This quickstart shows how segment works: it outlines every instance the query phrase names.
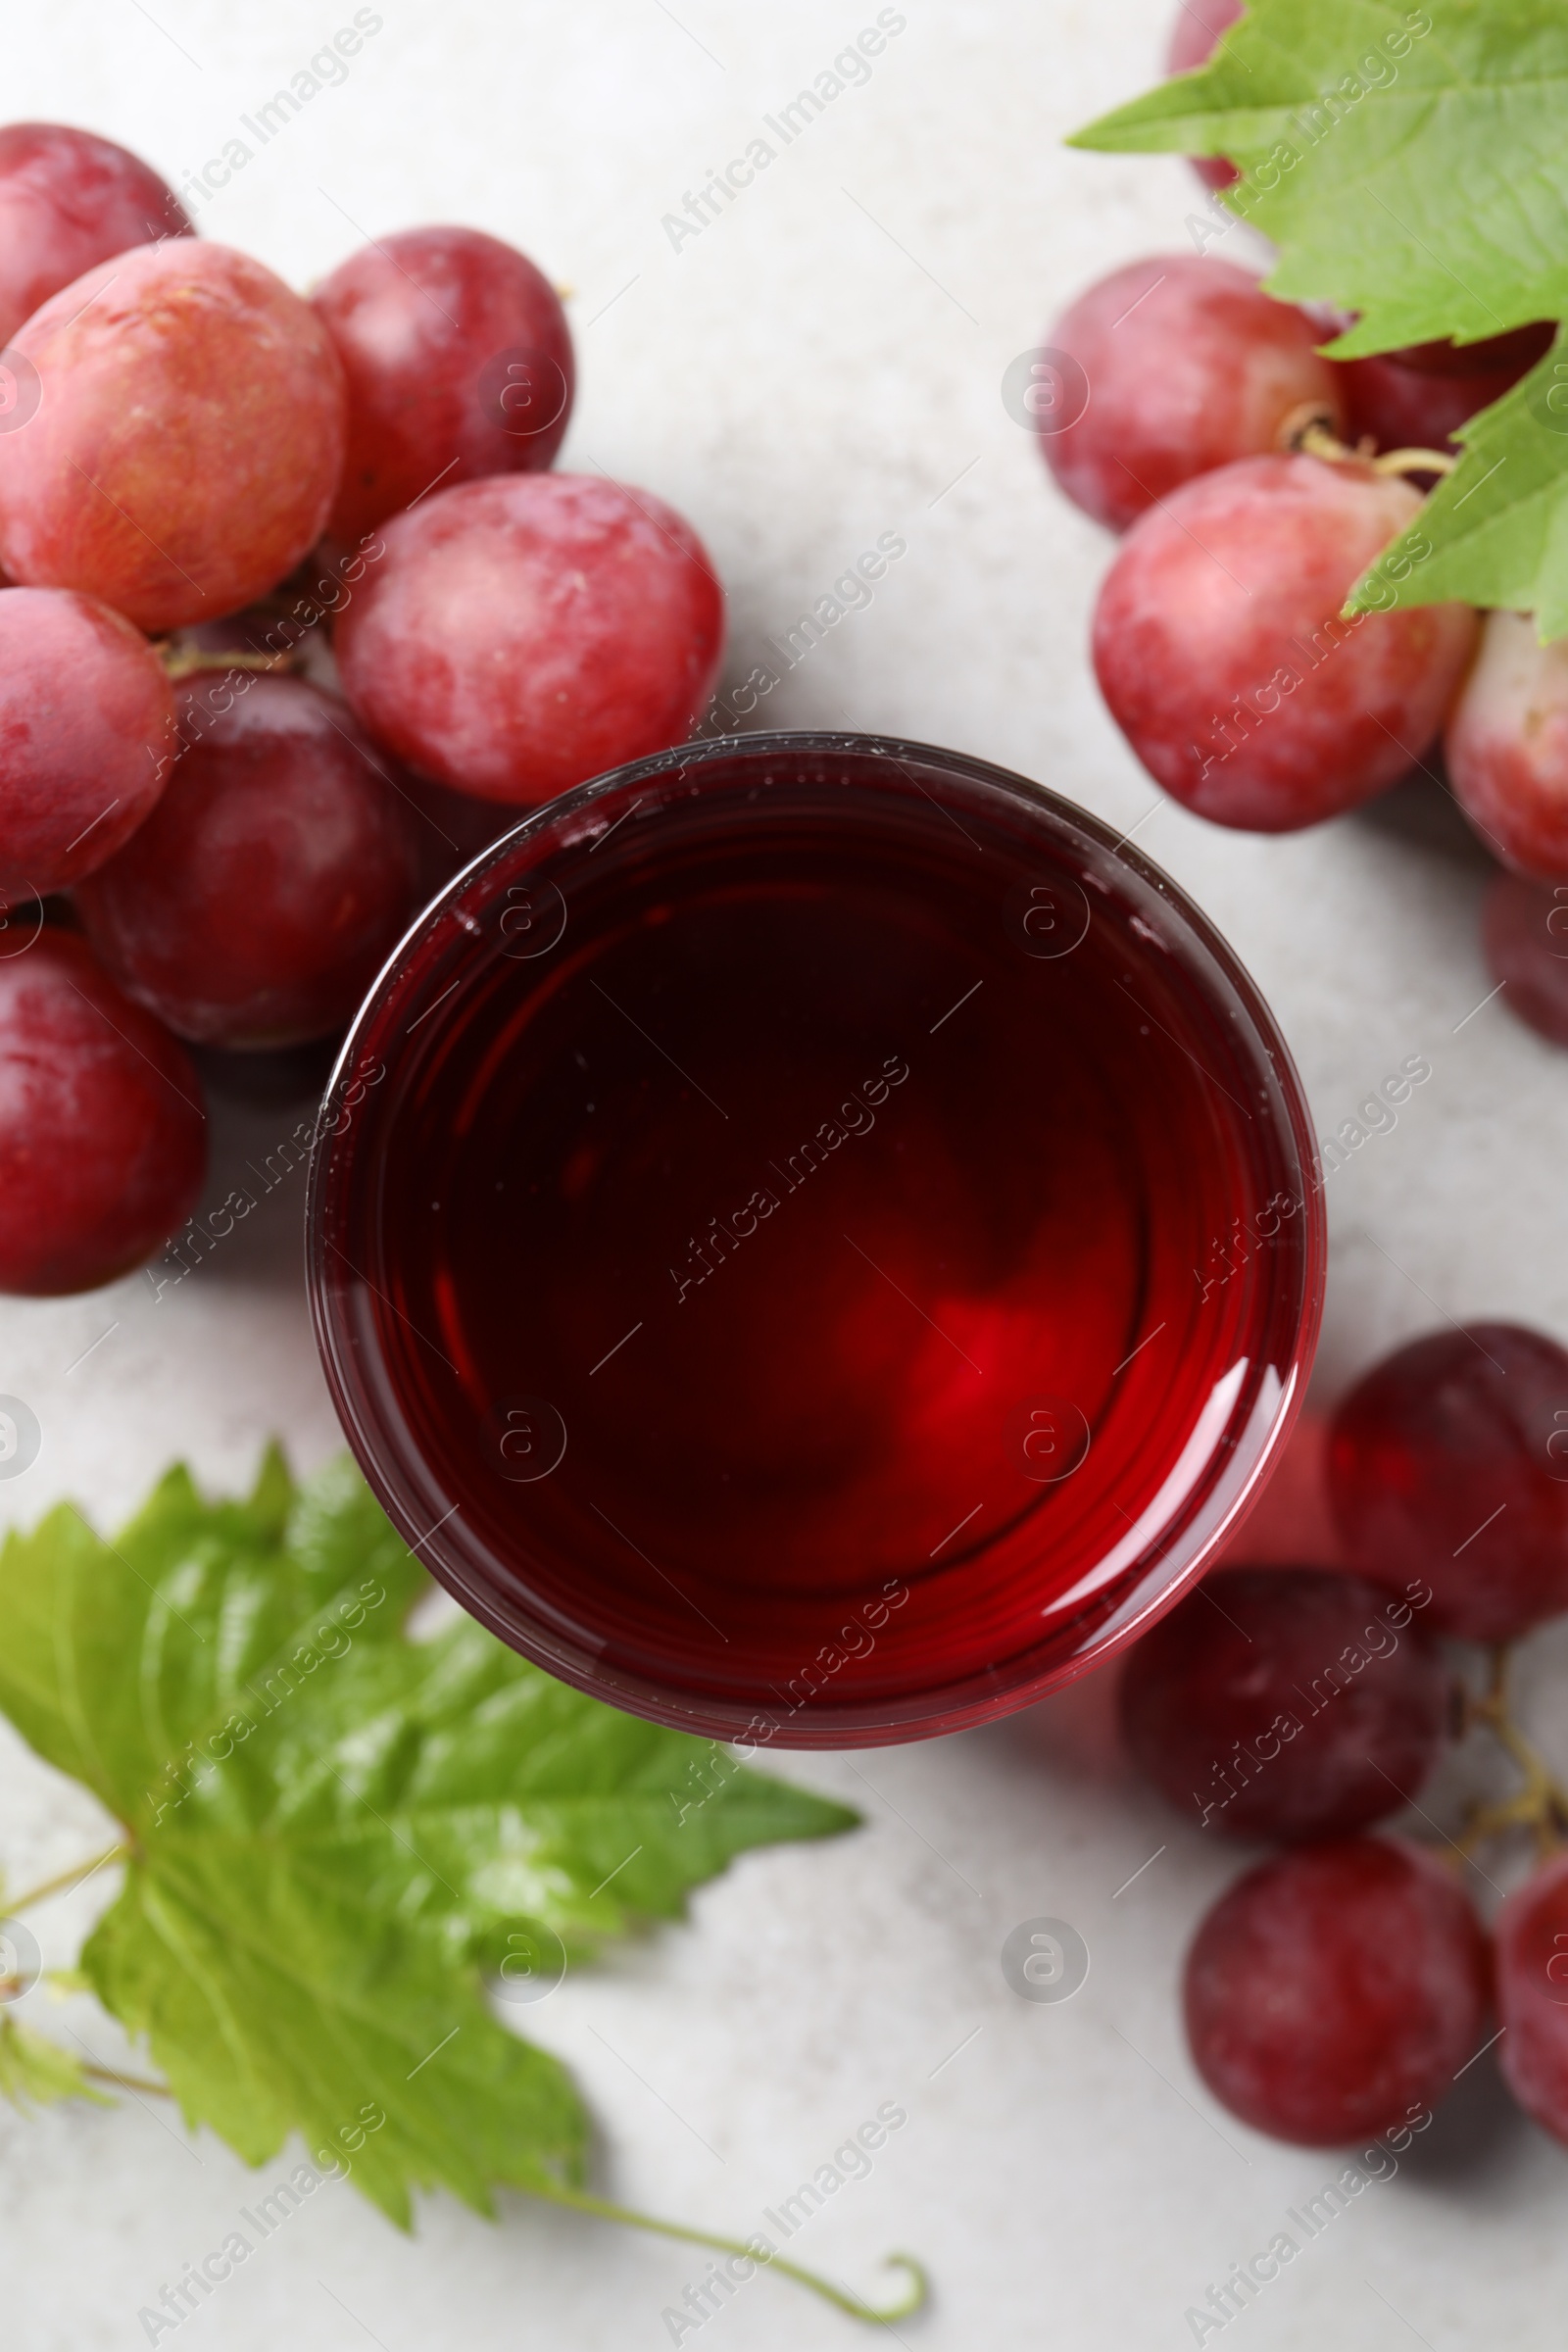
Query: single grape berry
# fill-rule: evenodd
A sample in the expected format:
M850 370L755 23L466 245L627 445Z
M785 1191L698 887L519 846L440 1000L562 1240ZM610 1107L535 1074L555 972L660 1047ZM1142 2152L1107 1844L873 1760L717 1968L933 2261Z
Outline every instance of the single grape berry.
M435 226L405 230L353 254L316 289L313 299L343 363L348 388L348 437L344 475L329 526L336 536L350 542L434 488L504 472L544 470L552 464L566 430L575 383L571 341L561 300L538 269L515 249L476 229Z
M0 435L0 564L21 584L74 588L97 597L148 631L218 618L255 599L283 577L319 537L341 476L346 401L340 363L318 315L263 265L225 247L193 238L135 249L76 279L27 319L22 341L43 386L40 405L24 428Z
M710 694L723 642L723 594L699 537L676 513L646 492L585 475L519 474L467 483L439 494L384 525L385 556L371 567L336 628L335 643L345 693L370 733L420 774L487 799L529 805L686 738Z
M1302 2145L1329 2146L1379 2134L1434 2109L1477 2047L1488 2003L1488 1949L1483 1930L1461 1888L1441 1862L1424 1850L1380 1839L1353 1838L1299 1850L1250 1871L1206 1914L1188 1955L1183 1994L1192 2058L1211 2091L1233 2113L1262 2132Z
M0 587L0 906L60 890L105 862L144 819L164 788L173 758L173 697L164 668L146 640L119 614L90 598L68 591Z
M1166 63L1167 75L1190 72L1206 63L1222 34L1243 16L1246 0L1182 0L1169 42ZM1240 176L1236 167L1223 157L1189 158L1200 178L1210 188L1221 189L1234 183Z
M1483 944L1492 978L1505 991L1499 1001L1514 1015L1555 1045L1568 1046L1568 883L1551 884L1511 873L1500 873L1490 883L1483 908Z
M1378 452L1414 448L1454 455L1457 429L1510 387L1511 376L1492 386L1494 379L1431 376L1406 368L1387 354L1338 363L1347 440L1357 447L1368 437Z
M1238 460L1275 452L1283 420L1312 405L1336 430L1344 422L1338 371L1316 349L1325 331L1300 310L1270 298L1248 271L1222 261L1171 254L1126 265L1081 295L1052 327L1046 341L1074 359L1086 378L1087 404L1071 422L1040 418L1042 452L1061 488L1079 507L1118 532L1194 477Z
M1568 880L1568 643L1540 644L1532 616L1498 610L1486 616L1475 661L1450 715L1445 738L1446 757L1454 794L1486 845L1514 869L1551 880Z
M1371 1580L1398 1590L1423 1579L1433 1590L1432 1619L1441 1629L1477 1642L1506 1643L1568 1607L1568 1353L1545 1334L1498 1321L1437 1331L1401 1347L1366 1374L1341 1402L1331 1428L1328 1470L1330 1500L1348 1557Z
M1503 1902L1495 1923L1496 2004L1503 2033L1497 2051L1503 2076L1519 2104L1546 2131L1568 2143L1568 1851L1552 1857Z
M0 1291L47 1297L94 1289L133 1269L181 1224L196 1202L206 1166L206 1123L199 1083L185 1050L149 1013L115 988L81 938L49 926L24 951L0 959Z
M1219 1570L1207 1578L1132 1649L1120 1685L1121 1721L1129 1749L1145 1774L1195 1824L1238 1836L1294 1841L1346 1836L1387 1815L1419 1790L1440 1753L1447 1718L1449 1684L1443 1662L1415 1619L1413 1598L1393 1599L1386 1589L1337 1571L1303 1568Z
M171 189L148 166L117 144L80 129L52 123L23 122L0 127L0 348L11 343L19 326L50 297L99 264L135 246L192 233L190 221Z
M1270 833L1297 829L1342 813L1397 780L1431 746L1457 690L1476 638L1476 614L1457 603L1340 618L1357 577L1421 509L1410 486L1360 465L1283 455L1247 460L1192 481L1134 524L1102 589L1093 629L1094 663L1107 706L1145 766L1173 797L1212 821Z
M92 946L117 981L187 1040L238 1049L292 1047L345 1025L415 908L418 876L412 811L343 703L299 679L215 671L178 691L182 750L160 807L128 843L75 896Z
M1502 397L1550 348L1556 329L1547 323L1467 346L1440 342L1335 364L1346 411L1346 437L1354 444L1369 435L1380 450L1418 448L1452 453L1458 427Z
M1494 336L1462 344L1446 338L1398 349L1386 356L1406 369L1435 378L1459 379L1487 379L1504 374L1512 381L1517 381L1549 351L1558 331L1554 321L1539 321Z

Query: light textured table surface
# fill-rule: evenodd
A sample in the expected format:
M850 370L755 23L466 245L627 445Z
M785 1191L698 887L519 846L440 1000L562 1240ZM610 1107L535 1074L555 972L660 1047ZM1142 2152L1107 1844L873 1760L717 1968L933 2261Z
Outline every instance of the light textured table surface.
M704 232L674 245L662 220L877 17L872 0L593 0L590 6L386 0L361 55L264 148L239 127L352 17L346 0L57 0L7 17L5 112L84 123L133 145L174 180L240 136L254 149L201 221L304 286L369 234L429 220L473 222L515 241L571 288L582 393L563 461L656 488L698 524L733 595L732 681L884 531L909 551L768 701L776 723L896 729L1009 763L1137 834L1228 933L1281 1017L1324 1132L1410 1053L1429 1056L1434 1080L1331 1181L1334 1254L1318 1399L1394 1343L1446 1315L1514 1314L1568 1336L1561 1186L1568 1157L1568 1066L1493 1005L1475 933L1484 867L1419 803L1283 842L1209 831L1156 797L1102 710L1086 659L1087 618L1109 543L1055 496L999 394L1003 372L1073 291L1117 262L1182 243L1195 187L1179 164L1066 154L1060 135L1152 75L1166 32L1166 0L906 1L885 53ZM858 1757L794 1757L784 1769L864 1807L865 1829L829 1846L752 1856L698 1898L690 1924L625 1946L528 2014L531 2029L574 2065L598 2117L607 2192L744 2233L887 2099L909 2120L790 2250L869 2287L881 2252L909 2246L931 2265L934 2306L902 2332L913 2351L1174 2347L1194 2340L1182 2315L1331 2175L1334 2162L1257 2139L1214 2107L1186 2059L1174 1998L1181 1950L1195 1919L1237 1866L1129 1782L1096 1682L989 1733ZM161 1302L142 1280L65 1303L0 1302L0 1390L24 1396L44 1427L38 1462L0 1491L0 1515L25 1523L68 1494L112 1523L176 1452L218 1489L246 1480L270 1429L310 1466L337 1444L306 1319L298 1178ZM404 2240L345 2185L317 2195L180 2331L219 2352L450 2346L625 2352L670 2340L660 2314L704 2268L689 2252L509 2202L498 2228L438 2197ZM1233 2326L1256 2351L1558 2345L1568 2297L1568 2158L1503 2106L1484 2060L1397 2179L1368 2189ZM0 2259L7 2343L21 2352L88 2352L145 2341L135 2314L287 2168L251 2177L220 2144L138 2107L0 2120ZM17 1885L91 1852L101 1823L9 1736L0 1740L0 1857ZM851 2344L858 2331L780 2280L757 2279L700 2336L736 2352ZM1056 2008L1016 1999L998 1967L1006 1931L1043 1913L1073 1921L1093 1954L1085 1989ZM215 1198L300 1114L219 1108ZM1568 1642L1543 1642L1529 1673L1534 1724L1564 1760ZM1311 1495L1300 1479L1257 1524L1276 1553L1309 1540ZM68 1959L93 1908L88 1896L39 1914L49 1960ZM77 2002L53 2014L114 2051L114 2030Z

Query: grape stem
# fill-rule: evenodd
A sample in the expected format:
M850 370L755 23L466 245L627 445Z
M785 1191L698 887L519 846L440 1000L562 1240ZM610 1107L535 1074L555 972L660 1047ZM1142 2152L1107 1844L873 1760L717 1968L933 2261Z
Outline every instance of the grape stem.
M111 1862L127 1858L131 1849L125 1841L119 1841L98 1855L78 1864L28 1889L22 1895L4 1900L5 1916L12 1916L53 1894L74 1886Z
M122 1840L93 1858L77 1864L9 1900L6 1916L12 1916L53 1894L74 1886L111 1862L127 1858L131 1848ZM173 2096L167 2084L142 2077L125 2075L85 2060L80 2071L84 2076L132 2092ZM24 1987L20 1976L0 1977L0 2003L19 1998Z
M1364 463L1381 475L1433 474L1445 476L1454 471L1458 461L1443 452L1411 447L1373 456L1373 444L1367 440L1358 447L1348 446L1334 430L1327 411L1311 402L1290 413L1281 424L1279 436L1281 447L1333 464Z
M927 2299L928 2283L922 2267L913 2257L901 2253L886 2257L885 2267L901 2267L909 2281L899 2301L882 2309L775 2253L759 2251L759 2238L750 2243L660 2219L560 2184L533 2183L528 2191L552 2202L628 2227L711 2248L786 2274L851 2317L869 2325L890 2327L915 2313Z
M229 671L270 672L290 670L298 666L298 654L291 650L266 654L212 650L195 647L177 647L166 640L156 648L167 674L172 683L197 673Z
M135 2094L145 2093L167 2097L174 2096L168 2084L146 2078L123 2074L89 2061L81 2061L80 2071L83 2076Z
M1555 1851L1568 1832L1568 1790L1551 1775L1539 1751L1520 1730L1512 1715L1508 1690L1511 1654L1507 1646L1492 1649L1487 1690L1481 1696L1466 1692L1466 1722L1486 1724L1522 1776L1522 1785L1511 1797L1498 1804L1472 1805L1460 1848L1468 1857L1483 1840L1519 1827L1530 1830L1542 1860Z
M1458 461L1450 456L1431 450L1413 447L1381 454L1371 460L1372 468L1376 473L1401 475L1421 473L1447 476L1455 470Z

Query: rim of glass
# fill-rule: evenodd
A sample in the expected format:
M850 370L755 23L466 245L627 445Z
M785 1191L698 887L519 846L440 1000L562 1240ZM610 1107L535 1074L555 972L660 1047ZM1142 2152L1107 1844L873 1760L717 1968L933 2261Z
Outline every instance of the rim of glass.
M1240 1006L1251 1052L1270 1068L1286 1114L1281 1136L1307 1218L1296 1334L1278 1406L1238 1490L1189 1551L1178 1542L1171 1572L1140 1608L1121 1607L1079 1647L1044 1668L1020 1659L1010 1680L970 1676L964 1685L824 1711L819 1723L784 1727L775 1744L803 1748L887 1744L945 1735L1014 1713L1108 1663L1174 1606L1236 1535L1270 1477L1298 1415L1319 1336L1326 1272L1326 1222L1313 1169L1315 1143L1299 1074L1270 1007L1233 948L1196 902L1157 864L1095 814L1032 779L980 758L906 737L837 730L767 730L710 737L627 762L521 814L518 823L477 854L417 912L376 975L349 1028L324 1088L311 1150L306 1215L306 1279L318 1356L340 1427L364 1476L416 1557L471 1616L544 1670L605 1702L678 1729L735 1742L758 1718L751 1705L679 1694L629 1673L606 1676L587 1647L570 1657L541 1620L480 1585L474 1563L443 1551L410 1507L389 1468L401 1451L383 1423L361 1409L362 1387L346 1373L354 1343L336 1302L345 1286L326 1275L324 1237L334 1105L365 1050L365 1039L420 942L490 869L510 869L528 846L626 789L739 760L862 758L918 763L959 783L995 790L1054 838L1124 866L1160 899L1191 944L1215 966ZM1130 1592L1138 1591L1137 1568L1126 1571Z

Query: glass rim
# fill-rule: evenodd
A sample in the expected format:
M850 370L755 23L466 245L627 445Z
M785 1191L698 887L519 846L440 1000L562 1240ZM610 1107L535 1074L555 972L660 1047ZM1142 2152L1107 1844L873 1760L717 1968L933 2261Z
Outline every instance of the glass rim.
M774 729L712 736L628 761L519 814L516 823L470 858L416 914L368 990L340 1048L322 1095L311 1151L306 1210L306 1270L313 1328L322 1371L344 1438L379 1503L422 1566L487 1630L557 1678L604 1701L668 1726L744 1745L817 1748L873 1746L947 1735L1018 1711L1097 1670L1131 1645L1186 1593L1235 1538L1270 1478L1298 1418L1320 1332L1326 1270L1326 1225L1305 1091L1276 1018L1247 967L1208 915L1163 868L1102 818L1046 786L993 761L908 737L848 730ZM1062 846L1074 843L1123 867L1159 898L1187 944L1215 968L1241 1008L1250 1052L1271 1072L1286 1118L1273 1119L1306 1220L1295 1334L1273 1415L1238 1490L1189 1552L1179 1538L1172 1572L1136 1611L1120 1610L1069 1656L998 1687L997 1670L940 1690L822 1709L815 1722L776 1724L761 1741L744 1740L760 1718L750 1705L681 1694L628 1672L610 1677L597 1668L586 1642L576 1659L563 1654L557 1636L476 1584L477 1568L434 1544L435 1529L413 1533L415 1519L385 1465L399 1450L385 1423L368 1415L346 1373L353 1343L339 1301L346 1285L327 1271L325 1222L337 1129L331 1114L366 1051L366 1042L416 951L456 903L492 869L511 869L531 844L630 788L733 761L847 758L912 761L956 783L997 792Z

